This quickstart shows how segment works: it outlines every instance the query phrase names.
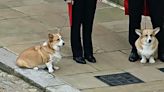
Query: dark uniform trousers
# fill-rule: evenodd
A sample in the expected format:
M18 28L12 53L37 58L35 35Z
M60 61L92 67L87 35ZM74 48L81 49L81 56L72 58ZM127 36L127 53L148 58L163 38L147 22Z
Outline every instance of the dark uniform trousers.
M164 13L164 0L146 0L149 12L149 16L150 16L153 27L153 28L160 27L160 32L156 35L158 36L156 36L159 41L159 54L162 53L164 53L164 30L163 25L162 27L164 21L163 17ZM141 27L141 17L142 19L141 15L143 14L144 4L145 6L144 2L146 1L142 0L129 0L129 28L129 42L131 45L134 51L135 50L136 50L135 46L135 42L138 37L139 36L135 33L135 29L140 29Z
M72 13L72 18L71 35L71 48L72 46L73 57L76 57L83 56L84 53L84 56L88 56L93 55L92 37L92 29L94 17L96 6L97 0L74 0L73 8ZM81 31L82 28L82 32ZM82 35L80 34L82 33Z

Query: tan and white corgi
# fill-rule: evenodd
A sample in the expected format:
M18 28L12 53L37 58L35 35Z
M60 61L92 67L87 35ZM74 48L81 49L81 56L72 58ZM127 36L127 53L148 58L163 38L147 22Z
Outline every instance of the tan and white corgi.
M160 28L158 27L154 29L146 29L142 30L136 29L135 31L139 36L140 37L136 40L135 45L137 49L138 55L142 56L141 57L141 58L140 62L142 63L146 63L148 59L149 63L155 63L155 59L157 58L158 54L157 55L158 45L158 41L156 37L155 38L156 34L160 31Z
M59 69L59 67L55 66L55 63L60 60L62 56L61 57L60 50L61 48L64 44L64 42L61 35L59 33L57 34L48 34L48 39L49 37L48 41L47 41L40 45L31 47L22 52L17 59L16 63L19 67L30 68L37 69L41 66L45 66L49 69L48 70L50 73L54 71L54 69Z

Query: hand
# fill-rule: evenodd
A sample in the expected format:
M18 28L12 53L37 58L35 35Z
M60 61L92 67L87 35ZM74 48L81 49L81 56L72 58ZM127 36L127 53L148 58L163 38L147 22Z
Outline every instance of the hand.
M72 5L74 1L72 0L63 0L66 1L68 3L72 3Z

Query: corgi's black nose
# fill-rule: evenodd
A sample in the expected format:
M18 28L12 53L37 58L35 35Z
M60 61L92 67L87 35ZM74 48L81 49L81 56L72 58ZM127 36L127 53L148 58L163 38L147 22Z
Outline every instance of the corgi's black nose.
M147 41L150 43L151 43L152 40Z
M65 45L65 43L62 44Z

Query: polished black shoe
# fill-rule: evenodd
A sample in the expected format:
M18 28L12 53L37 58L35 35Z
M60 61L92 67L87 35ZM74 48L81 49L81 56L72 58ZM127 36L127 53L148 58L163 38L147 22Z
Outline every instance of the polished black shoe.
M96 63L96 60L94 56L88 56L84 58L86 59L86 60L92 63Z
M164 62L164 52L163 54L159 54L159 57L157 57L161 60L160 61Z
M74 60L78 63L82 64L86 64L86 62L84 58L82 57L73 57L73 61Z
M132 51L131 52L129 56L129 60L130 62L134 62L138 60L139 58L138 54L136 53L138 52Z

